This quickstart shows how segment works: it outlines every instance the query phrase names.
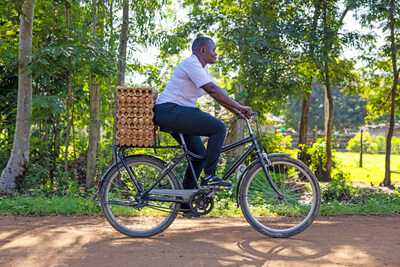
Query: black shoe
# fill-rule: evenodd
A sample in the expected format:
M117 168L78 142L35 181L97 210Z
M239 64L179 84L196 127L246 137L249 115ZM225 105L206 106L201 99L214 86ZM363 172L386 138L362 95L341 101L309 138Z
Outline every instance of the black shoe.
M213 175L206 178L203 178L201 181L201 187L205 189L232 189L233 187L233 185L219 178L215 175Z

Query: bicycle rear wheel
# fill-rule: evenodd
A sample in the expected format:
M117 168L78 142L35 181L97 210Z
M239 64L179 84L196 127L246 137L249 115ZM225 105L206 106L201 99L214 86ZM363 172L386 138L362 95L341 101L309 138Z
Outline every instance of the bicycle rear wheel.
M273 182L283 197L279 198L269 183L264 173L261 163L254 165L246 175L241 186L239 199L241 208L245 217L252 227L264 234L273 237L289 237L297 234L303 231L311 225L318 213L321 201L320 190L318 182L315 176L309 168L301 162L292 158L286 157L270 157L271 165L267 167L270 176Z
M109 223L118 231L128 236L135 237L149 237L160 233L170 226L176 217L180 205L179 203L159 201L151 201L138 198L138 191L124 166L121 162L113 168L106 176L101 191L101 206L104 214ZM140 184L144 190L153 184L162 173L165 168L165 163L161 160L152 156L142 155L134 155L126 159L127 166L131 169ZM158 183L154 189L181 189L181 185L172 171ZM177 197L170 197L175 199Z

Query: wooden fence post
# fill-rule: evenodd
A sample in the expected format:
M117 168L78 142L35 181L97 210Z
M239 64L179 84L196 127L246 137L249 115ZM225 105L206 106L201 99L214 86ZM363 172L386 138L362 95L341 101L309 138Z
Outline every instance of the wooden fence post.
M363 162L362 163L363 159L363 129L361 129L360 142L360 158L359 167L362 168Z

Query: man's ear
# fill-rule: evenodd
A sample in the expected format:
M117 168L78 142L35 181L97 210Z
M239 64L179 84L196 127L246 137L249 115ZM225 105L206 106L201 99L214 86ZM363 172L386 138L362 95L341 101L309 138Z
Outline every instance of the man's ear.
M202 55L203 54L205 53L205 47L201 47L200 51Z

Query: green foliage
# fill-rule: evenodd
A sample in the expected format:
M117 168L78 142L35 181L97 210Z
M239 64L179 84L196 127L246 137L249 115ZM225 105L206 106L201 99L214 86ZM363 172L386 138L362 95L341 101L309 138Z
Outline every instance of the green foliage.
M392 90L399 86L394 84L397 74L393 71L395 67L399 65L398 58L399 45L400 13L400 7L395 0L392 8L391 1L363 1L363 5L366 10L359 19L363 27L369 29L373 29L378 23L381 32L378 36L382 37L383 42L376 42L371 43L365 53L359 57L367 63L362 70L365 82L361 90L368 101L367 107L369 120L377 120L381 122L386 120L391 111L391 105L394 101L395 109L399 111L400 105L400 97L398 93L393 100L391 96ZM397 111L394 115L394 120L399 120L399 115Z
M326 148L326 139L324 138L318 138L316 142L311 147L307 149L307 154L311 155L310 156L310 159L309 166L312 171L316 173L317 177L319 173L325 171L324 167L326 166L327 157ZM332 155L332 170L339 166L334 155Z
M36 216L63 215L100 215L102 214L100 206L93 204L91 198L87 198L77 197L73 195L66 196L55 196L48 198L41 196L30 197L28 196L1 197L0 202L0 215L13 215Z
M354 199L354 197L361 191L354 187L349 179L349 174L341 171L332 175L332 180L323 187L321 194L322 199L322 203L330 203L335 200L344 203L348 202Z
M8 67L3 67L0 61L0 86L1 90L0 99L0 170L5 168L10 154L12 149L14 139L14 135L16 122L16 116L17 100L18 78L15 72L17 66L13 65L9 65Z
M391 193L384 193L380 190L374 191L370 191L355 187L346 178L336 177L334 182L322 188L322 203L320 211L320 215L383 215L400 214L400 191L398 188Z
M334 87L332 91L335 111L333 122L333 130L342 131L345 129L356 129L365 124L365 118L367 114L366 106L367 100L360 95L352 94L347 93L343 88L344 84ZM324 86L311 85L312 91L310 95L310 104L308 122L308 129L312 130L316 125L318 129L324 129L324 114L325 90ZM301 99L297 99L293 97L287 99L284 107L279 112L284 118L284 126L297 130L299 121L302 102ZM300 112L292 112L295 110Z
M320 183L321 187L321 192L322 204L320 214L323 215L341 215L345 214L350 215L371 215L398 214L400 211L400 191L398 187L392 193L383 193L381 189L366 189L354 186L352 181L357 181L357 178L353 177L354 174L344 164L336 161L337 166L332 173L332 178L330 182ZM358 177L358 181L365 182L363 177Z
M369 132L363 132L363 152L368 153L385 153L386 147L386 140L384 136L378 135L370 135ZM361 148L361 133L357 133L356 136L349 140L346 150L353 152L360 152ZM392 141L391 154L400 154L400 138L392 137Z
M0 215L14 215L37 216L62 215L102 215L100 205L92 203L91 197L85 197L79 194L69 194L65 196L56 196L46 197L41 194L28 196L24 195L15 194L11 196L0 196ZM321 206L320 215L328 216L341 215L387 215L400 214L400 192L397 188L392 194L386 194L381 192L371 193L366 193L359 190L350 188L351 193L356 192L361 195L357 196L352 195L352 201L342 201L332 198L328 201L324 201ZM236 216L241 216L241 212L232 198L223 198L217 197L215 202L215 206L212 212L207 216L223 216L227 217ZM336 186L336 191L340 191L341 187Z
M289 136L284 136L280 133L274 133L264 132L261 134L262 144L265 150L269 153L282 153L286 151L290 146L291 148L291 141L293 141L293 139Z
M398 215L400 212L400 198L398 194L394 195L382 194L375 194L366 199L365 202L353 203L342 203L336 200L331 203L327 205L322 205L320 209L320 215L326 216L345 215Z
M299 70L299 43L294 41L299 24L293 23L298 18L303 6L297 5L295 10L292 4L284 1L249 1L245 2L227 1L220 2L216 1L205 2L193 1L186 1L186 4L191 5L192 9L189 15L190 19L183 31L190 32L196 35L204 34L216 37L219 55L216 67L222 70L222 75L228 78L231 90L233 93L235 84L243 84L247 93L246 103L262 114L267 110L276 109L286 96L300 93L306 78Z

